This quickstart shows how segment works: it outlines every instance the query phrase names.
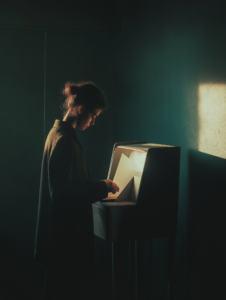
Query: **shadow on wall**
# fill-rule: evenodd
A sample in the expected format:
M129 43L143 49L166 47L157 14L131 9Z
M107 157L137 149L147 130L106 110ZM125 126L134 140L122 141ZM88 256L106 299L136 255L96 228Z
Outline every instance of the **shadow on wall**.
M225 216L226 208L226 160L221 158L195 151L190 151L189 158L189 246L188 250L189 266L189 299L195 300L206 299L226 299L226 292L225 287L226 275L225 271L226 265L226 243L225 239L226 233L226 220Z

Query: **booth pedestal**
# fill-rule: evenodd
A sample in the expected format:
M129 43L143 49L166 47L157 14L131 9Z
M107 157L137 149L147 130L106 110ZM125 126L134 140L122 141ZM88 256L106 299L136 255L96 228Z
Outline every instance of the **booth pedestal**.
M121 300L122 298L125 300L143 300L143 292L141 286L141 280L139 272L140 267L141 263L140 250L140 240L135 240L133 241L129 241L128 250L128 275L126 279L123 284L128 286L126 298L120 295L120 288L119 284L116 279L115 265L117 265L115 254L115 244L118 242L112 242L112 293L112 300ZM167 294L167 300L175 300L175 290L175 236L170 236L172 237L168 237L167 258L167 288L166 286ZM152 287L152 281L151 279L154 274L152 274L151 262L152 260L152 239L149 240L150 250L149 252L150 254L149 273L148 280L150 283L148 293L148 297L146 294L147 299L152 299L151 295Z
M181 147L138 142L133 142L117 143L114 145L107 179L114 181L120 187L120 191L113 196L110 192L108 197L92 204L93 210L94 234L107 242L112 242L112 276L113 300L143 300L141 293L142 274L140 273L142 259L140 253L142 241L149 241L150 254L149 261L151 262L152 239L157 238L168 238L167 259L167 282L165 288L167 295L167 300L174 300L175 268L175 238L177 231L178 197L179 189L180 155ZM129 242L128 256L124 252L121 256L115 244L124 242ZM146 283L151 281L154 272L151 268L147 272L149 275L145 279ZM122 271L128 268L127 274L122 275L120 269L120 264L122 265ZM147 299L151 299L151 294L150 288L145 288L149 294ZM123 293L120 294L120 288L119 284L121 284ZM127 263L122 260L122 256L126 260L128 259ZM121 259L119 264L116 260ZM114 254L117 249L117 255Z

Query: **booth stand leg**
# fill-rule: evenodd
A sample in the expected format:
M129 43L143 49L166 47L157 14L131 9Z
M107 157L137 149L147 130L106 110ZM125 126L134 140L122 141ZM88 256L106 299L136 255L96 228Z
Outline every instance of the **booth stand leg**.
M137 269L138 256L137 253L138 255L137 248L137 240L135 240L135 300L137 300L137 296L138 284Z
M137 242L138 241L132 240L128 242L128 300L137 300Z
M140 299L140 288L138 288L138 261L140 254L138 256L138 241L136 240L134 241L129 241L128 244L128 300L138 300L138 296ZM167 266L167 300L175 300L175 236L168 237ZM115 287L115 271L114 242L112 242L112 300L118 300L119 293L116 298ZM150 280L151 278L151 264L152 256L151 252L152 248L152 240L150 240ZM149 292L151 295L151 290Z
M114 289L114 283L115 285L114 278L114 244L112 241L112 299L115 300Z
M137 257L137 241L133 240L134 241L128 241L127 244L122 245L118 244L116 246L114 242L111 243L112 257L112 299L115 300L123 299L127 300L137 300L138 285L137 280L138 280L137 276L138 270L137 262L138 264ZM126 255L123 261L119 262L120 249L121 251L123 246L125 251L127 247ZM120 270L121 263L122 263L122 274ZM124 283L120 282L120 276L122 281ZM127 265L127 273L125 269ZM121 286L122 283L125 286Z
M168 262L167 279L167 300L174 300L175 298L175 236L171 236L168 240L168 259L167 257Z
M116 242L111 242L112 252L112 300L141 300L144 296L147 297L147 293L149 294L149 298L151 297L151 270L152 248L152 239L148 240L144 245L149 247L150 257L149 268L148 273L146 270L147 281L150 282L149 288L144 293L142 280L141 275L143 273L142 264L142 249L143 245L142 241L133 240L120 244Z

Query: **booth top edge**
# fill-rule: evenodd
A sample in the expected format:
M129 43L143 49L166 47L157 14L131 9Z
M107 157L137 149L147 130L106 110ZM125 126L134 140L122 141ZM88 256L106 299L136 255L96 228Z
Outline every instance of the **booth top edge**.
M174 146L168 145L154 144L150 143L147 143L143 144L129 144L128 146L128 144L124 146L125 145L120 145L115 148L119 148L135 150L142 151L146 152L147 151L151 148L159 148L172 147L176 147Z

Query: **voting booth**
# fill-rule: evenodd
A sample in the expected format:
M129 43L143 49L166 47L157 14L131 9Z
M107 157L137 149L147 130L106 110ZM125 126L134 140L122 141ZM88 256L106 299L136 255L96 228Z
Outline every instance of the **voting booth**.
M178 195L179 187L180 147L147 143L143 142L129 142L125 143L117 143L114 145L109 169L108 178L115 182L121 190L115 194L109 193L107 198L93 204L94 234L106 241L114 242L119 241L147 239L158 237L176 236L177 226Z

